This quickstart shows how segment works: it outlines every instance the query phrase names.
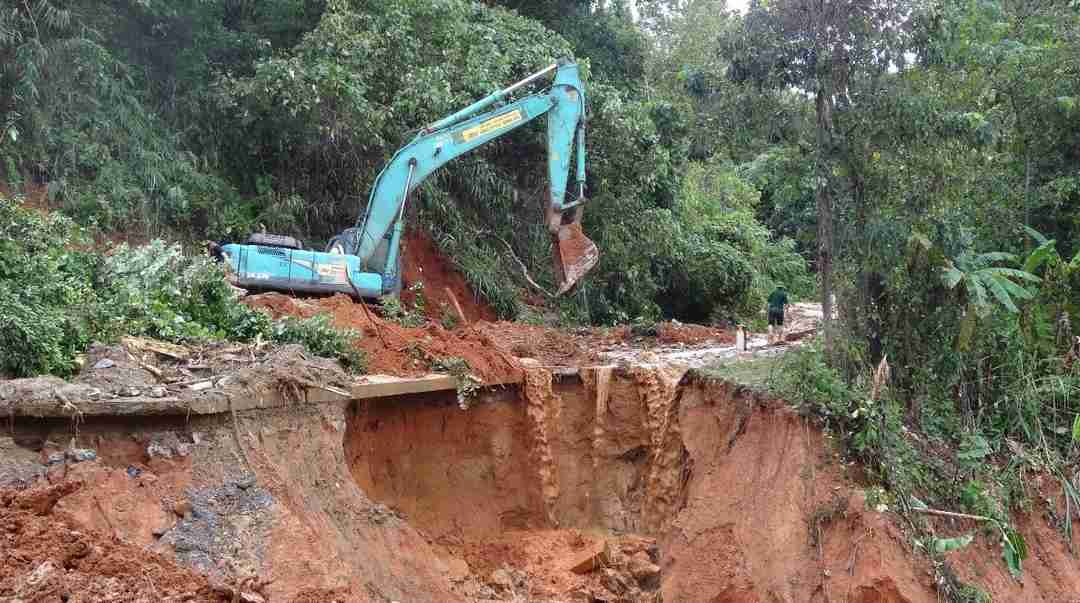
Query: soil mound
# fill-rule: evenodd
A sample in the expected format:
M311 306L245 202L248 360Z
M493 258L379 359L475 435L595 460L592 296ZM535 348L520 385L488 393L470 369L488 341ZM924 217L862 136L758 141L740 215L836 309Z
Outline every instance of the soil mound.
M468 362L469 372L485 383L501 383L519 380L521 375L519 366L491 337L476 329L464 325L451 331L433 321L421 327L405 327L395 322L381 318L374 309L367 309L347 296L339 294L328 298L312 299L297 299L277 293L265 293L246 297L242 301L251 307L265 310L276 319L286 316L305 318L322 313L328 314L336 327L356 330L364 336L356 342L357 347L368 354L368 373L398 376L420 376L439 371L440 361L457 357Z
M600 361L588 334L592 330L583 330L585 335L547 327L501 321L496 323L482 322L475 325L476 329L484 333L515 357L522 358L531 358L539 361L545 368L590 366Z

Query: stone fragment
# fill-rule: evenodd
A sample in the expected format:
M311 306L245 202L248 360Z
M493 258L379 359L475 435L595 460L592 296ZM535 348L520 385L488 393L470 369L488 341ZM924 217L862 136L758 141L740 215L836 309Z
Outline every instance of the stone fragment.
M462 582L468 578L471 572L468 563L462 559L457 558L447 561L447 575L452 582Z
M78 448L71 448L66 451L67 458L74 463L90 461L96 460L97 456L96 451L92 449Z
M193 505L189 500L185 499L178 502L174 505L174 512L177 516L181 517L185 517L193 512Z
M95 369L106 369L111 368L115 366L115 362L108 358L102 358L95 363L93 367Z
M493 571L490 578L491 583L503 589L508 589L512 588L514 581L511 573L506 568L500 568Z
M61 581L62 573L54 562L50 560L40 564L16 585L15 592L16 599L37 600L39 595L47 595L49 591ZM46 596L40 599L45 600Z
M147 447L147 456L150 458L173 458L173 452L171 448L164 444L156 440L152 440Z
M573 572L579 574L586 574L610 563L611 556L611 552L606 541L598 541L588 547L569 564L568 569Z
M658 584L660 573L660 567L652 562L648 554L642 551L634 554L630 559L628 568L631 574L641 587L651 588Z
M617 595L621 595L630 591L634 587L629 578L621 572L612 568L604 568L602 573L601 584L608 590Z

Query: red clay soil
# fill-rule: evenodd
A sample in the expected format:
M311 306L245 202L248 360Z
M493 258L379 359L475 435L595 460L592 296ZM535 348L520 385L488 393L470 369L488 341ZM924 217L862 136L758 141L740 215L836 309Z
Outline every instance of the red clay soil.
M432 365L436 360L459 356L468 362L471 373L486 383L500 383L520 380L520 370L513 358L501 349L490 337L479 331L468 327L460 327L451 331L432 321L423 327L407 328L380 318L374 308L365 309L349 297L341 294L322 299L300 300L276 293L265 293L244 298L244 303L251 307L264 309L275 318L285 316L308 317L321 313L328 313L336 327L354 329L364 335L355 345L368 354L368 373L398 376L421 376L433 372Z
M494 323L482 322L476 324L475 328L489 336L512 355L519 358L532 358L540 361L542 365L549 367L574 367L589 366L597 363L599 358L590 342L588 337L574 335L566 331L552 328L502 321Z
M206 578L161 555L148 551L144 547L83 527L68 514L54 508L60 500L82 489L82 481L65 481L56 485L41 485L25 491L6 490L0 493L0 531L3 541L0 551L0 600L88 602L110 600L138 601L187 596L184 600L224 602L232 599L212 589Z
M603 571L574 572L573 568L606 548L607 552L600 557L599 565L620 570L625 574L632 574L635 566L649 567L659 574L659 568L652 564L647 551L655 548L655 540L634 535L610 536L598 530L562 529L549 530L506 531L466 548L464 554L471 571L478 576L489 576L501 567L508 566L524 572L529 578L522 588L532 598L551 598L556 601L566 600L567 593L601 592L605 575Z
M662 344L683 344L692 345L708 343L716 343L730 345L735 343L735 333L719 328L699 325L670 322L665 322L657 325L657 341Z
M757 602L768 601L890 603L934 603L937 599L925 559L915 552L891 516L868 509L861 490L832 459L830 442L821 433L779 402L749 399L734 390L705 387L684 390L679 428L693 464L687 484L686 502L660 541L664 569L663 589L664 601Z
M1023 572L1020 581L1012 578L1001 556L1000 536L982 526L966 520L935 520L935 530L940 537L948 537L968 533L977 535L975 542L967 547L949 554L950 564L960 579L977 586L991 596L993 601L1045 603L1080 603L1080 566L1065 537L1049 523L1051 509L1058 518L1064 518L1067 511L1061 483L1048 475L1036 475L1028 479L1026 485L1035 501L1030 511L1014 515L1015 526L1024 536L1030 555L1023 563ZM1080 550L1080 534L1073 532L1072 550Z
M302 591L292 598L291 603L350 603L358 598L353 592L351 588L343 589L311 589Z
M433 320L440 321L446 313L454 313L448 290L457 301L467 320L471 322L480 320L493 321L497 318L495 311L477 296L466 282L464 278L439 252L428 234L418 229L411 229L404 235L403 276L403 290L401 294L402 302L410 306L415 303L416 295L408 289L415 283L422 283L426 315Z

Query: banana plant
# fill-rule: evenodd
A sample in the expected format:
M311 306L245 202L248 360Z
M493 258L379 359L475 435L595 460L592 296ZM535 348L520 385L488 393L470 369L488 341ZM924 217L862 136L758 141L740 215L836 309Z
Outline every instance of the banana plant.
M966 305L957 340L957 348L961 351L966 350L972 340L978 320L989 315L996 303L1011 313L1020 313L1016 300L1027 300L1034 297L1034 292L1024 287L1022 283L1038 283L1042 280L1027 270L998 265L1002 263L1019 263L1015 255L1003 252L992 252L975 254L966 251L955 258L947 260L941 276L944 285L948 289L962 292L966 299Z
M979 254L965 252L946 263L942 276L945 286L950 290L962 289L966 295L969 309L974 311L980 317L986 317L994 307L991 298L1010 312L1019 313L1015 300L1025 300L1033 298L1035 293L1022 286L1022 282L1038 283L1042 280L1027 270L994 265L1003 262L1017 263L1017 255L1003 252L991 252Z

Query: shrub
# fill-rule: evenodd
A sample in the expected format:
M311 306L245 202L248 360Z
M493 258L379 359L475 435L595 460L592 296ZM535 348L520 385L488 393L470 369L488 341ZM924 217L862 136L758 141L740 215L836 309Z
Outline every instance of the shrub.
M358 373L366 372L367 360L365 353L355 347L354 341L361 336L358 332L351 330L339 330L331 326L327 315L318 315L307 319L298 319L288 318L275 323L270 334L272 340L279 343L301 344L315 355L339 360L347 370Z
M176 342L200 341L209 339L247 341L261 338L282 343L299 343L315 354L338 359L350 370L362 372L367 362L353 344L358 334L334 330L324 317L274 324L268 316L239 302L219 266L203 256L185 256L179 245L155 241L147 245L132 247L122 244L108 255L92 251L86 233L66 218L54 214L46 216L19 206L17 201L0 197L0 374L19 377L46 374L68 375L76 369L76 357L93 341L111 341L125 335L146 336Z

